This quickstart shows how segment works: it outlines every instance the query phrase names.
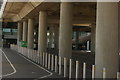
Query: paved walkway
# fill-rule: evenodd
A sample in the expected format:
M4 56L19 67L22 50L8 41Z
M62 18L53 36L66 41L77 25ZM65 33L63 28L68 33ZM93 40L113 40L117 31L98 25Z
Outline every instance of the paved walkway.
M7 48L2 49L4 50L0 50L3 51L2 60L2 64L3 64L2 66L3 70L2 68L3 72L2 70L3 74L3 78L29 78L29 80L31 79L31 80L35 79L36 80L43 78L62 78L62 76L59 76L59 75L47 70L47 69L44 68L32 62L28 59L24 57L17 52Z

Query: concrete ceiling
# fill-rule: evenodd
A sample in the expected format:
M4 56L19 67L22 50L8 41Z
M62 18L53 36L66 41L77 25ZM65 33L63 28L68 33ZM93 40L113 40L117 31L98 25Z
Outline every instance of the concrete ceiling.
M7 3L4 10L3 17L4 21L14 22L30 18L32 18L36 19L36 23L38 20L38 15L40 10L46 10L48 13L49 21L48 19L49 23L59 23L60 13L60 3L58 2L42 2L44 3L36 2L7 2ZM82 24L86 23L86 24L90 23L94 23L96 20L96 4L95 2L91 3L93 2L75 2L74 4L73 2L74 8L73 13L74 11L73 20L73 24Z
M24 7L26 3L22 2L8 2L10 3L6 3L5 10L4 8L3 18L8 19L10 19L20 12L20 10Z

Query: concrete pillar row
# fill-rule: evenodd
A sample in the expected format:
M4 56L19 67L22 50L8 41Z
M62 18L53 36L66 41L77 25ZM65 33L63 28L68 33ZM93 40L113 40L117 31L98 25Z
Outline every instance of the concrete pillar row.
M76 49L78 49L79 45L78 47L79 39L79 31L76 31Z
M96 32L96 53L95 58L96 70L95 74L96 78L102 78L103 75L102 74L103 68L106 68L106 78L115 78L119 68L118 63L119 58L118 51L118 3L116 2L106 2L108 3L102 2L98 2L97 5L97 15Z
M28 22L27 21L23 21L23 41L27 41L27 37L28 27Z
M47 48L47 12L45 11L40 11L39 14L39 29L38 42L38 50L41 52L46 52Z
M73 8L73 7L72 3L66 2L62 2L60 8L60 30L59 45L59 56L64 57L71 58L72 54L72 18L73 12L74 12L72 8Z
M22 39L22 22L18 22L18 26L17 39L17 45L20 45L20 43Z
M28 45L29 50L30 49L34 49L34 20L32 19L28 19L28 41L27 39Z
M58 50L59 48L59 26L57 25L55 25L54 32L54 37L55 49Z
M49 49L50 49L54 48L52 46L54 42L53 43L54 37L53 33L54 35L54 25L50 25L49 30L50 35L49 36Z
M91 24L91 52L94 53L95 53L95 47L96 35L96 26L93 22L93 24Z

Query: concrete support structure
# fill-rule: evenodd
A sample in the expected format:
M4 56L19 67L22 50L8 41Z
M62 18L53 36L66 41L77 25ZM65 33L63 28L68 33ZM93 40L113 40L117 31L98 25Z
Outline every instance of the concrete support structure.
M54 26L52 24L49 28L49 34L50 32L49 39L49 49L50 49L54 48L52 47L54 40L53 42L54 38L54 34L53 36L54 32Z
M94 53L95 53L95 43L96 39L95 41L96 37L96 26L97 25L93 24L91 26L91 52Z
M27 21L24 21L23 24L23 41L27 41L27 35L28 29L28 25Z
M76 31L76 49L78 49L79 37L79 31Z
M120 61L120 35L119 37L120 33L120 23L118 23L118 43L119 55L119 61ZM120 14L120 3L119 1L118 10L118 14ZM120 21L120 15L118 15L118 21ZM120 62L119 62L119 68L120 67L120 63ZM120 72L120 68L119 69L119 73Z
M22 39L22 22L18 22L18 27L17 40L17 45L20 45L20 43Z
M28 38L27 43L28 41L28 47L29 49L33 49L34 47L34 20L32 19L28 19Z
M59 45L59 56L64 57L71 58L72 52L72 20L73 8L72 10L73 6L72 3L67 2L63 2L61 3L60 18L60 30Z
M59 48L59 29L58 25L56 25L54 31L54 37L55 49L58 50Z
M97 6L97 16L96 33L96 55L95 59L96 69L96 78L102 78L102 72L103 68L106 68L106 76L107 78L111 78L116 77L116 74L118 70L118 56L119 58L118 53L118 3L116 2L106 2L108 3L101 2L99 3L98 1Z
M40 11L39 16L39 33L38 37L39 35L38 40L38 50L41 52L46 52L47 46L47 12L45 11Z

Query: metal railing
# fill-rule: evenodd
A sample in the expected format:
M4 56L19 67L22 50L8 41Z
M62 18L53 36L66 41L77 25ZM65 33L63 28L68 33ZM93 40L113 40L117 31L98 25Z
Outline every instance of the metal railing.
M87 74L87 64L85 62L81 65L83 66L82 71L82 77L80 77L80 62L78 61L76 61L72 59L64 58L60 56L52 55L54 54L50 54L43 52L45 53L40 53L39 51L26 48L11 44L11 47L10 48L17 51L24 56L37 64L38 64L48 69L48 70L55 71L53 72L60 74L58 75L62 75L66 78L74 78L78 79L79 78L83 78L84 80L88 77L85 76L87 76L86 72ZM94 80L95 80L95 67L97 66L93 65L91 67L92 72L91 70L92 75L91 73L91 79ZM102 79L105 80L106 78L106 68L103 68L102 73L103 71L102 75L103 75ZM119 80L120 78L120 76L119 78L120 74L118 71L116 74L116 79ZM75 69L73 72L73 67L75 67ZM75 74L75 76L72 76L72 74ZM75 66L74 64L75 62ZM74 72L76 73L73 73Z

